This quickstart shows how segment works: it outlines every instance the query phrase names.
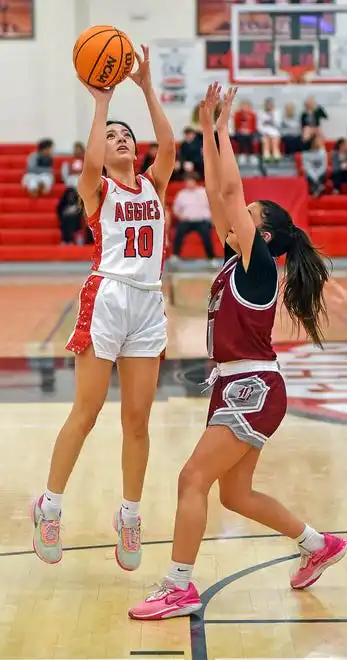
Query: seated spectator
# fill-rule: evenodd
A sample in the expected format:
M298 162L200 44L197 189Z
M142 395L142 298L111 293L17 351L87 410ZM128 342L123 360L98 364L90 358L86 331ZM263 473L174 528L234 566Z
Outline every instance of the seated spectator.
M39 142L37 146L37 150L29 155L27 163L27 170L22 179L22 186L26 189L33 198L43 194L48 194L51 190L54 183L53 164L53 152L54 142L50 139L44 139Z
M84 145L80 142L75 142L73 149L73 160L63 162L61 172L62 179L66 186L70 188L72 187L77 188L78 179L82 171L85 151Z
M336 143L332 155L332 178L334 189L334 193L341 193L342 184L347 184L347 140L344 138L340 138Z
M305 102L304 107L305 108L301 116L302 138L306 142L312 138L317 134L322 134L320 126L321 126L321 120L329 118L325 110L322 106L318 105L316 101L313 97L309 97Z
M273 159L276 161L280 160L281 156L280 147L280 117L279 113L275 108L274 99L269 98L264 101L264 110L259 114L258 129L261 136L263 158L267 161Z
M257 164L258 160L254 154L254 143L256 132L257 117L249 101L244 100L240 103L239 107L234 116L234 129L235 133L233 137L238 146L239 162L241 166L246 163L249 158L252 164Z
M186 235L193 231L197 232L200 236L203 242L208 259L214 260L214 255L211 232L212 228L210 209L205 188L197 184L197 175L194 173L185 174L185 188L178 192L174 200L173 207L173 212L178 220L173 246L173 253L175 257L179 256L183 241Z
M282 118L280 130L281 131L282 141L286 154L289 155L302 151L301 127L299 119L296 112L294 103L289 102L285 105L283 118Z
M182 172L196 172L201 177L203 177L203 171L202 144L201 139L195 131L190 127L184 128L184 138L181 144L179 157L181 164Z
M57 205L57 212L62 238L62 244L71 244L75 243L75 237L77 232L81 229L83 221L84 213L77 191L75 187L70 187L65 190Z
M303 152L302 157L302 162L303 166L309 186L310 193L315 197L318 197L323 192L326 178L328 160L326 151L324 145L324 143L320 135L315 135L311 142L309 150Z
M153 143L149 145L149 147L148 152L145 154L142 165L141 170L142 173L145 173L148 169L153 163L157 154L158 148L158 147L157 143Z

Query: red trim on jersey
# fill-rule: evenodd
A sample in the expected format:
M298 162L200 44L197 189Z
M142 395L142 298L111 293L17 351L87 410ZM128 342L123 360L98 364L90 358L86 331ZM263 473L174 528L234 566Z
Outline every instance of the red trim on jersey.
M137 183L139 187L135 189L125 185L118 180L114 178L112 178L112 179L117 186L126 191L135 194L140 194L142 191L142 181L140 176L136 176L135 178Z
M108 183L106 178L102 177L102 185L101 192L100 201L99 205L97 209L91 216L87 217L88 223L89 224L93 222L98 221L100 218L101 210L107 194L108 190Z
M96 275L89 276L81 290L80 295L80 299L79 310L74 330L65 348L78 354L82 353L92 342L90 331L94 307L96 298L100 285L104 278Z
M102 255L102 230L100 218L101 214L102 207L106 197L108 190L108 183L106 178L102 178L102 187L100 201L98 208L94 214L88 218L88 223L93 235L94 241L94 248L92 258L93 263L92 266L92 270L97 270L100 266Z
M146 172L141 175L142 176L148 180L152 185L154 189L157 193L158 194L157 188L153 178L149 172L148 169Z

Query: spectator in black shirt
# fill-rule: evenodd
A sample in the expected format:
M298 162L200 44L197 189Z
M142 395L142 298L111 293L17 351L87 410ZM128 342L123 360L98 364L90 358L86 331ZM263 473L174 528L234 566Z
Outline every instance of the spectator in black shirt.
M202 148L201 139L195 131L190 127L186 127L184 130L184 138L181 144L180 157L181 165L183 172L196 172L201 178L203 175L203 167Z
M329 118L324 108L318 104L313 97L309 97L305 102L304 111L301 116L302 137L304 141L312 139L315 135L319 134L321 135L320 125L322 120Z
M141 169L142 174L143 172L144 174L153 163L157 154L158 148L158 147L157 143L151 143L149 146L148 152L145 154Z
M65 190L57 205L57 212L62 238L62 243L67 244L75 243L75 234L81 229L83 218L83 208L79 202L79 198L76 189L71 187Z
M332 155L332 173L331 177L333 182L334 188L334 193L341 193L342 184L347 184L347 140L344 138L340 138L336 143Z

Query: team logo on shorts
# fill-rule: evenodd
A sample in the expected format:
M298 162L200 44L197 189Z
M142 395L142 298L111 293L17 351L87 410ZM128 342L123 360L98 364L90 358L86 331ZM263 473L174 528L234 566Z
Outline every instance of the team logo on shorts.
M304 416L318 418L347 424L347 342L331 342L324 344L324 351L310 344L283 344L275 347L283 376L285 380L288 398L288 412L298 413Z

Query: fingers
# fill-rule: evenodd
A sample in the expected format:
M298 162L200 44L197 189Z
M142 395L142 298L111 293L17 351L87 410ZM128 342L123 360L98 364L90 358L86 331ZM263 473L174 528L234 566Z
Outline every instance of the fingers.
M141 44L141 48L143 53L144 61L149 61L149 47L143 44Z
M221 86L218 82L214 82L213 84L209 85L209 86L206 93L205 100L210 106L215 106L220 100L220 95L222 87Z
M135 57L137 62L139 66L141 65L143 60L142 61L141 55L137 52L135 50Z

